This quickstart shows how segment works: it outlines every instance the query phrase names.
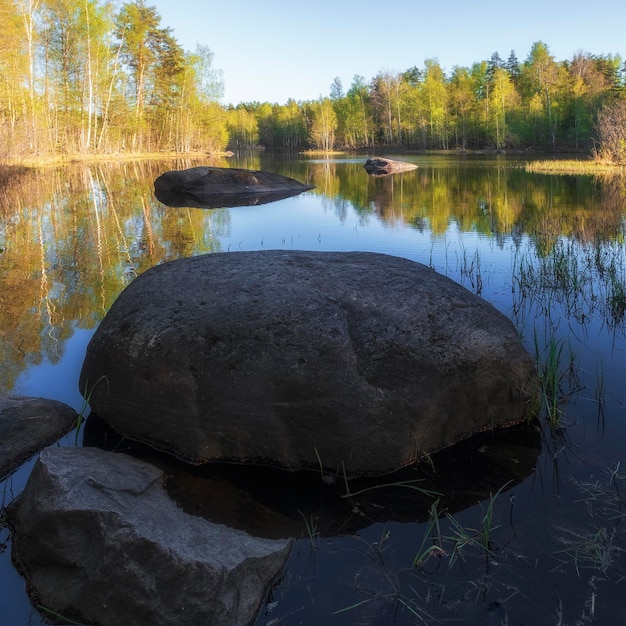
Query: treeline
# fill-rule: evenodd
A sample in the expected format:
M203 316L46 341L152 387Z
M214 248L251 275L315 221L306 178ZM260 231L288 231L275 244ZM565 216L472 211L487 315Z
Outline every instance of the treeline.
M615 116L615 105L626 103L626 66L618 55L599 56L580 52L568 61L556 61L544 42L536 42L525 61L520 62L513 50L505 62L496 51L489 60L475 63L469 68L456 66L448 76L435 59L427 60L422 68L414 67L400 73L379 73L369 83L361 76L355 76L346 93L339 78L331 84L329 96L312 102L298 103L290 102L283 106L264 103L241 104L228 114L231 142L238 146L260 144L270 147L310 146L323 150L338 148L354 149L384 146L414 149L501 149L526 147L592 149L598 137L598 116L604 110L610 125Z
M369 81L356 75L346 92L338 77L331 83L328 97L306 102L290 101L283 105L255 102L226 108L219 103L224 90L221 72L213 68L213 55L208 47L198 45L193 53L183 50L156 10L141 0L133 0L120 6L109 0L0 0L0 158L33 155L219 151L226 148L357 149L384 146L408 149L462 149L527 147L593 149L600 120L606 129L615 128L612 106L626 104L626 67L619 56L578 53L569 61L556 61L543 42L534 43L525 61L519 62L513 50L505 62L498 53L469 67L454 67L448 76L434 58L400 73L381 72Z

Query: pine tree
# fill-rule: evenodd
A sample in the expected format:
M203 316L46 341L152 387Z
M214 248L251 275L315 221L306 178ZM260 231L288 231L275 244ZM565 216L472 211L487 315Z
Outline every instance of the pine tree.
M520 72L520 65L517 57L514 50L511 50L508 58L504 66L509 73L515 84L519 78Z

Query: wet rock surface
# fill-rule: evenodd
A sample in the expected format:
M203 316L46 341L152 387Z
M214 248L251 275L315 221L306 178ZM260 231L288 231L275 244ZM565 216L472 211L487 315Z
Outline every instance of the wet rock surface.
M141 626L208 624L245 625L253 621L270 583L283 568L291 547L291 541L261 539L187 514L173 504L163 489L163 473L153 466L124 455L91 448L48 448L42 452L23 493L10 507L10 522L14 530L13 559L26 578L35 602L67 618L108 626L132 625Z
M0 396L0 480L4 478L21 464L43 448L51 444L69 432L77 423L78 414L73 408L59 401L42 398L19 396Z
M90 341L81 376L81 389L88 380L107 380L94 388L90 400L92 409L119 433L196 464L212 461L267 463L292 470L318 466L350 476L387 474L476 432L517 423L530 416L538 391L538 379L532 358L524 349L511 322L490 305L447 278L416 262L380 254L264 251L204 255L163 264L144 273L121 294Z
M185 206L203 208L229 207L262 204L292 196L313 188L294 179L270 172L233 168L224 168L205 166L201 166L182 170L174 170L166 172L159 176L154 183L155 195L159 201L169 206L178 207Z

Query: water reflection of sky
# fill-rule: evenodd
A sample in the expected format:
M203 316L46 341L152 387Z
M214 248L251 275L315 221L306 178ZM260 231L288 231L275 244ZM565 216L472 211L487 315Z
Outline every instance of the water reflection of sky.
M72 336L64 342L64 350L57 362L53 363L47 360L40 364L27 367L19 376L14 387L13 393L17 395L43 397L61 401L73 407L76 411L80 411L83 404L83 399L78 387L78 377L89 341L95 329L87 329L74 328Z
M399 220L393 223L383 222L373 211L365 216L356 212L350 202L346 202L337 207L316 192L307 192L298 196L260 207L247 207L231 210L231 234L221 238L223 251L270 249L296 249L316 251L368 251L401 256L427 264L436 259L445 267L450 260L445 257L449 247L456 248L453 240L460 239L461 235L453 222L445 237L433 237L428 229L421 230L414 228ZM473 248L479 236L469 232L462 235L465 246Z

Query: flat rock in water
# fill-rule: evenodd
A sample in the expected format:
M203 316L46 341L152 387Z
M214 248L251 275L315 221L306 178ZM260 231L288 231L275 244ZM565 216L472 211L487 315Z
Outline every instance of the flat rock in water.
M313 188L294 179L270 172L233 168L225 168L205 166L201 166L182 170L175 170L166 172L157 178L154 183L155 195L159 201L167 205L176 207L185 206L204 208L229 207L262 204L292 196Z
M369 174L374 175L382 176L398 172L409 171L419 168L416 164L388 159L381 157L373 157L368 159L364 165L364 167Z
M59 401L42 398L18 396L0 396L0 480L5 477L22 463L45 447L51 444L69 432L77 423L78 414L73 408Z
M92 409L119 433L194 463L217 461L268 463L292 470L321 466L350 475L376 475L393 471L476 432L522 421L532 413L538 394L538 378L533 360L522 345L511 322L488 303L423 264L382 254L284 251L261 251L211 254L174 261L148 270L125 289L99 326L88 347L79 384L105 377L108 384L95 386L90 399Z
M13 559L26 578L36 602L66 618L107 626L133 625L138 626L194 626L198 624L245 625L253 622L272 581L282 571L291 547L291 541L262 539L186 514L169 499L162 486L163 474L153 466L124 455L91 448L48 448L42 452L22 495L10 506L10 522L14 530Z

